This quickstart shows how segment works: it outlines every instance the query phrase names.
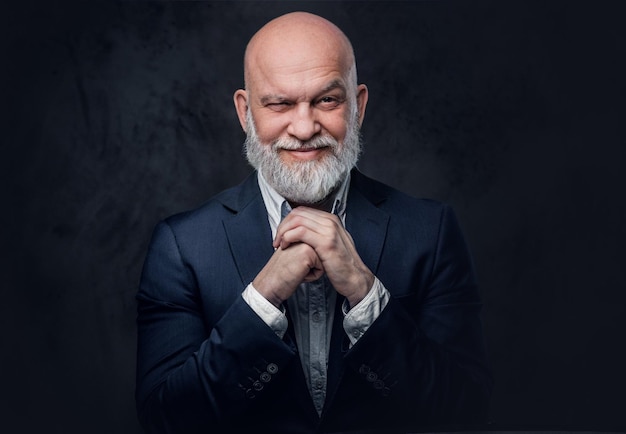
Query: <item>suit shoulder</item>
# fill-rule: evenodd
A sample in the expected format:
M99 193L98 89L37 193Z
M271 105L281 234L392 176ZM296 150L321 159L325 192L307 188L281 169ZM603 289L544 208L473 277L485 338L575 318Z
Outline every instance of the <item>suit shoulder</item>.
M193 225L206 220L228 214L219 199L219 194L209 199L196 208L184 211L174 214L164 219L165 222L170 226L174 228L183 225Z

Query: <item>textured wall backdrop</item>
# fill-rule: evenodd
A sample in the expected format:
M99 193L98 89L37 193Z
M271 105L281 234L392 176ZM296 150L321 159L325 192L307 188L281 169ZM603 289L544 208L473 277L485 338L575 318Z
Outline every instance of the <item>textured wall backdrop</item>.
M314 11L336 22L354 42L361 81L369 84L370 98L363 133L366 144L360 170L409 193L447 201L455 207L473 252L485 302L485 328L496 379L491 415L494 427L558 429L625 429L626 381L624 338L626 328L624 150L626 51L624 9L610 3L542 2L284 2L95 2L3 5L3 96L1 169L3 250L0 314L0 432L97 433L140 433L134 411L135 293L151 230L160 218L196 206L223 188L240 182L249 171L240 151L243 139L232 104L232 92L242 85L242 56L247 40L265 21L290 10Z

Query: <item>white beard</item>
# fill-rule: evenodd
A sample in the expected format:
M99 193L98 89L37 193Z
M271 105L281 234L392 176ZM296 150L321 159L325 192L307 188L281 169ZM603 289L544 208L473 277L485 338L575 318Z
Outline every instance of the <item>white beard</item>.
M348 123L345 138L341 144L331 136L317 136L305 142L291 137L280 138L269 144L260 143L250 109L247 114L247 135L244 148L248 162L261 173L267 182L282 196L291 202L302 204L314 204L322 201L344 180L348 173L356 164L361 151L360 130L358 120L358 114L355 109ZM320 160L298 161L287 164L283 162L279 154L280 149L297 149L302 148L313 149L327 146L331 152L324 155Z

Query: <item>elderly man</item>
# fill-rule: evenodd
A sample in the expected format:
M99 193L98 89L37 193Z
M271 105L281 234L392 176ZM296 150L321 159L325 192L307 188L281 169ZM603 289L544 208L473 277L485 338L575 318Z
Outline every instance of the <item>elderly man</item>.
M288 14L271 21L253 36L244 55L245 89L235 91L234 101L239 120L247 135L245 146L247 158L256 171L241 185L221 193L196 210L171 217L157 225L146 260L139 290L137 399L139 418L147 432L172 433L211 432L320 432L360 430L411 430L437 425L483 422L491 385L486 363L479 313L481 308L469 256L451 209L434 201L416 200L368 178L354 168L360 152L359 132L368 99L367 86L357 84L355 59L350 42L338 28L321 17L301 12Z

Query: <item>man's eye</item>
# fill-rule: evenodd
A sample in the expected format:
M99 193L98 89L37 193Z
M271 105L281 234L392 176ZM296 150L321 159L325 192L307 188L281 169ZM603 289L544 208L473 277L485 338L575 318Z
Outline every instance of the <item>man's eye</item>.
M318 100L318 104L325 108L332 108L337 107L340 103L341 101L335 97L330 96L326 96L324 97L323 97Z
M290 106L289 102L285 101L282 101L278 102L274 102L266 104L266 107L270 108L271 110L278 111L282 111L286 109Z

